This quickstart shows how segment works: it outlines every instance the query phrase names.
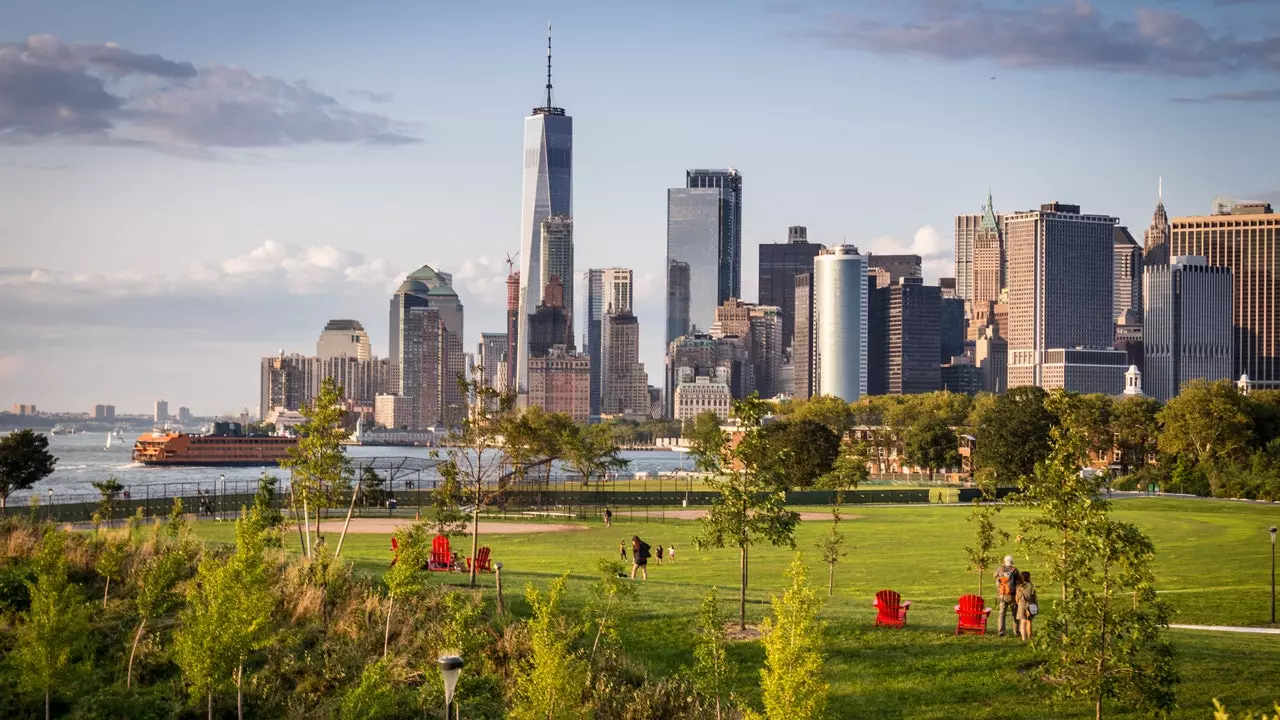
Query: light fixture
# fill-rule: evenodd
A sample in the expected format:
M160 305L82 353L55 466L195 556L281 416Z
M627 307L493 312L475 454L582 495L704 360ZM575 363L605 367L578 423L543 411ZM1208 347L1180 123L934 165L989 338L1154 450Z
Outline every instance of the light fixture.
M438 658L438 662L444 686L445 696L445 705L446 719L453 699L460 673L464 665L463 659L456 655L445 655Z

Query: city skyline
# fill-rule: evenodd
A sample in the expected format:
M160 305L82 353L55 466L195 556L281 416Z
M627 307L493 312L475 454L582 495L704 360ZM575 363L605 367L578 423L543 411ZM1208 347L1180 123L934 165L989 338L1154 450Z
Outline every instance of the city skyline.
M75 126L11 102L0 115L0 189L14 202L1 221L0 303L12 311L0 333L0 397L50 410L76 410L108 400L123 414L143 413L157 397L177 397L199 414L234 412L254 404L256 361L279 350L310 352L316 327L333 318L354 318L370 328L374 355L386 356L389 339L378 332L387 297L407 272L426 263L454 274L469 315L464 347L474 347L481 332L504 331L506 255L519 241L518 117L540 98L545 19L522 7L496 20L456 8L436 10L391 6L374 18L277 6L246 24L242 12L141 4L127 12L87 6L74 13L37 5L6 9L0 61L6 68L181 85L165 118L110 113L89 104ZM664 192L687 167L735 167L751 180L742 220L742 299L756 301L756 245L784 241L788 225L808 225L811 242L855 244L872 254L921 253L927 282L950 273L953 216L978 211L989 183L1003 212L1027 211L1054 197L1144 228L1156 196L1154 173L1165 176L1164 203L1171 217L1207 215L1213 196L1276 201L1270 148L1212 143L1213 130L1229 122L1240 135L1261 134L1277 113L1262 91L1275 82L1275 68L1248 51L1274 7L1187 4L1157 15L1188 20L1180 26L1150 22L1155 12L1119 2L1069 19L1099 43L1056 55L1051 44L945 52L949 28L975 28L968 10L947 22L923 4L906 7L912 21L936 28L932 41L906 39L892 31L909 22L852 10L825 26L820 5L744 8L740 25L718 26L714 6L692 9L658 41L664 50L702 37L713 50L750 44L742 69L764 82L714 87L680 74L677 54L654 52L642 29L662 26L661 11L611 17L596 10L538 10L556 19L557 100L580 117L574 210L578 268L622 266L635 270L635 314L642 319L641 362L662 368ZM805 113L779 113L706 127L695 118L727 103L782 107L799 93L805 97ZM1048 133L1076 149L1053 166L1017 162L1016 151ZM1178 57L1159 49L1166 33L1204 33L1210 48ZM1088 109L1102 102L1113 112L1145 117L1138 129L1099 124ZM243 124L209 123L198 107L252 109ZM982 36L1019 30L1035 11L1009 11ZM1103 63L1105 48L1122 37L1150 51ZM929 111L965 97L967 117L931 120ZM482 23L493 32L480 40L452 38L450 28ZM678 107L671 117L627 119L635 107ZM216 93L223 86L240 88L250 105L238 107ZM1000 99L1015 94L1024 105L996 112ZM274 104L285 96L298 101L291 115ZM424 68L442 68L429 84L420 88ZM102 90L120 99L127 90L108 81ZM875 79L848 89L845 75ZM323 133L304 122L324 114ZM191 26L226 31L194 34ZM1063 108L1064 93L1081 101Z

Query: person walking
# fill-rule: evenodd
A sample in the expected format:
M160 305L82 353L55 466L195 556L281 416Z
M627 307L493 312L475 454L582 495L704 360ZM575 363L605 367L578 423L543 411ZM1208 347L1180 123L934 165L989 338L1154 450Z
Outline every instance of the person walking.
M625 541L620 541L620 555L622 560L624 561L628 559L627 551L625 545Z
M1038 606L1035 588L1031 581L1031 574L1027 571L1022 571L1020 576L1016 591L1017 608L1015 617L1018 622L1018 633L1024 643L1030 641L1032 633L1032 621L1038 613Z
M611 527L612 515L613 515L611 509L607 508L605 510L604 517L605 527Z
M634 580L638 570L641 574L643 579L647 581L647 562L650 555L650 546L637 536L633 536L632 543L632 556L633 566L630 576Z
M1016 597L1017 584L1020 578L1019 572L1014 565L1014 560L1012 556L1005 556L1002 565L994 575L997 585L999 619L997 628L999 636L1004 636L1006 631L1006 612L1014 616L1016 633L1017 612Z
M663 565L664 551L664 546L658 545L656 549L656 558L659 565Z
M667 548L667 559L669 563L674 564L676 547L672 545Z

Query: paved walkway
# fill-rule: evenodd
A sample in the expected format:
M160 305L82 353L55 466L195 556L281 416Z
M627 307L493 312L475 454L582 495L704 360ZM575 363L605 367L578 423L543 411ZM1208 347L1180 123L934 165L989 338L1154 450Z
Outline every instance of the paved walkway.
M1193 630L1225 632L1276 635L1280 635L1280 628L1265 628L1222 626L1191 625L1179 624L1172 624L1168 627L1172 629Z

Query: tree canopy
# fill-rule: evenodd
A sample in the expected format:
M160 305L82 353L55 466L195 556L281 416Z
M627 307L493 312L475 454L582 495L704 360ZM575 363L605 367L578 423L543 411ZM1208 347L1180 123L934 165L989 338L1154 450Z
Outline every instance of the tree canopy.
M54 472L57 459L48 452L48 440L45 435L36 433L29 429L22 429L9 433L0 439L0 509L7 507L7 499L15 491L30 489L33 485Z

